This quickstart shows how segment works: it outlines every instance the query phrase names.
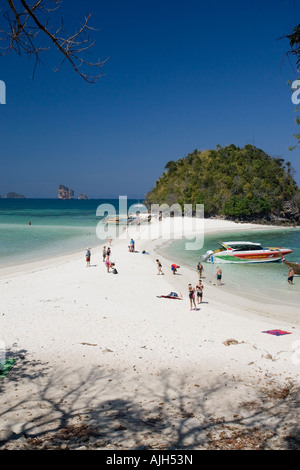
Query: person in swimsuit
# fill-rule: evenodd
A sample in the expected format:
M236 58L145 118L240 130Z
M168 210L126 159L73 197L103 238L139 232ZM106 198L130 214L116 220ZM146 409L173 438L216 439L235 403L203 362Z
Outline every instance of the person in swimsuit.
M161 274L163 275L164 273L162 271L162 266L159 260L157 258L156 262L157 262L158 273L157 273L158 275Z
M107 270L108 274L109 273L109 269L111 268L113 269L115 265L116 264L109 261L106 261L105 263Z
M202 264L201 263L200 261L197 265L197 270L199 277L199 279L201 279L203 270L204 269Z
M103 256L103 262L105 262L106 256L106 250L107 252L106 247L105 245L103 248L103 254L102 252Z
M190 303L190 307L191 311L193 308L193 304L196 311L195 293L195 289L191 286L193 285L189 284L188 287Z
M196 284L196 289L198 304L201 303L202 303L203 295L203 289L204 287L201 280L200 279L197 285Z
M110 247L108 247L106 253L106 261L110 261L109 260L111 254L111 250Z
M293 280L294 274L295 274L293 269L291 267L288 272L288 276L287 279L289 284L293 284Z
M221 286L222 271L218 266L217 269L216 273L217 277L217 286Z

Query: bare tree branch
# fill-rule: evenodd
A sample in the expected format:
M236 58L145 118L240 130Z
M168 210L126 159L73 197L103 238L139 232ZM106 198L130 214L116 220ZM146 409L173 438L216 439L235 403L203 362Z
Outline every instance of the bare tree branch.
M84 20L83 24L72 34L66 34L63 29L63 20L55 32L52 32L53 27L48 26L51 18L51 14L61 7L61 0L36 0L34 4L30 4L25 0L7 0L9 9L2 14L2 19L5 25L0 27L0 41L8 43L2 48L0 55L8 54L13 51L20 55L24 53L35 56L34 75L37 64L41 59L41 53L51 48L44 46L38 41L41 34L48 39L49 43L56 48L63 57L62 61L56 69L57 72L67 60L77 74L90 83L95 83L103 74L100 72L92 75L80 69L85 66L88 69L95 68L100 69L106 61L101 61L100 59L95 62L90 61L84 58L84 54L88 51L95 45L95 41L92 42L89 37L88 32L95 29L90 26L89 22L93 15L89 14ZM55 4L55 8L50 8L49 1Z

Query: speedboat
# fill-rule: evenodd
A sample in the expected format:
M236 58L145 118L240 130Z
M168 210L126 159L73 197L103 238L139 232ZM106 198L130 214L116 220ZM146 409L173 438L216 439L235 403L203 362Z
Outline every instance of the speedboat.
M257 263L281 261L282 257L292 253L293 250L287 248L277 247L264 247L259 243L255 243L247 241L233 241L231 242L219 242L221 246L219 249L207 251L202 257L202 261L224 263Z

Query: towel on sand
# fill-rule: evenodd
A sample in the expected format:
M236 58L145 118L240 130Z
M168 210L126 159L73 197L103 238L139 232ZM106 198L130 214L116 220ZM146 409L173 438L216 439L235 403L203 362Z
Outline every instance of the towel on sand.
M278 336L289 334L291 334L290 332L284 331L283 330L275 329L276 330L271 330L263 331L263 333L266 333Z
M0 368L0 378L1 378L5 377L10 370L13 366L16 361L16 359L8 359L1 363Z

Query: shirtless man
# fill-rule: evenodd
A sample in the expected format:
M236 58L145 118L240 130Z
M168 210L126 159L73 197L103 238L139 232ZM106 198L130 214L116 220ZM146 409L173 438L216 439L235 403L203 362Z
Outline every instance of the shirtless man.
M293 284L293 278L295 274L293 268L290 268L288 272L288 276L287 279L289 284Z
M221 286L222 271L218 266L217 269L216 273L217 279L217 286Z
M202 303L203 295L203 289L204 287L202 283L201 278L196 286L196 288L198 304L201 303Z

